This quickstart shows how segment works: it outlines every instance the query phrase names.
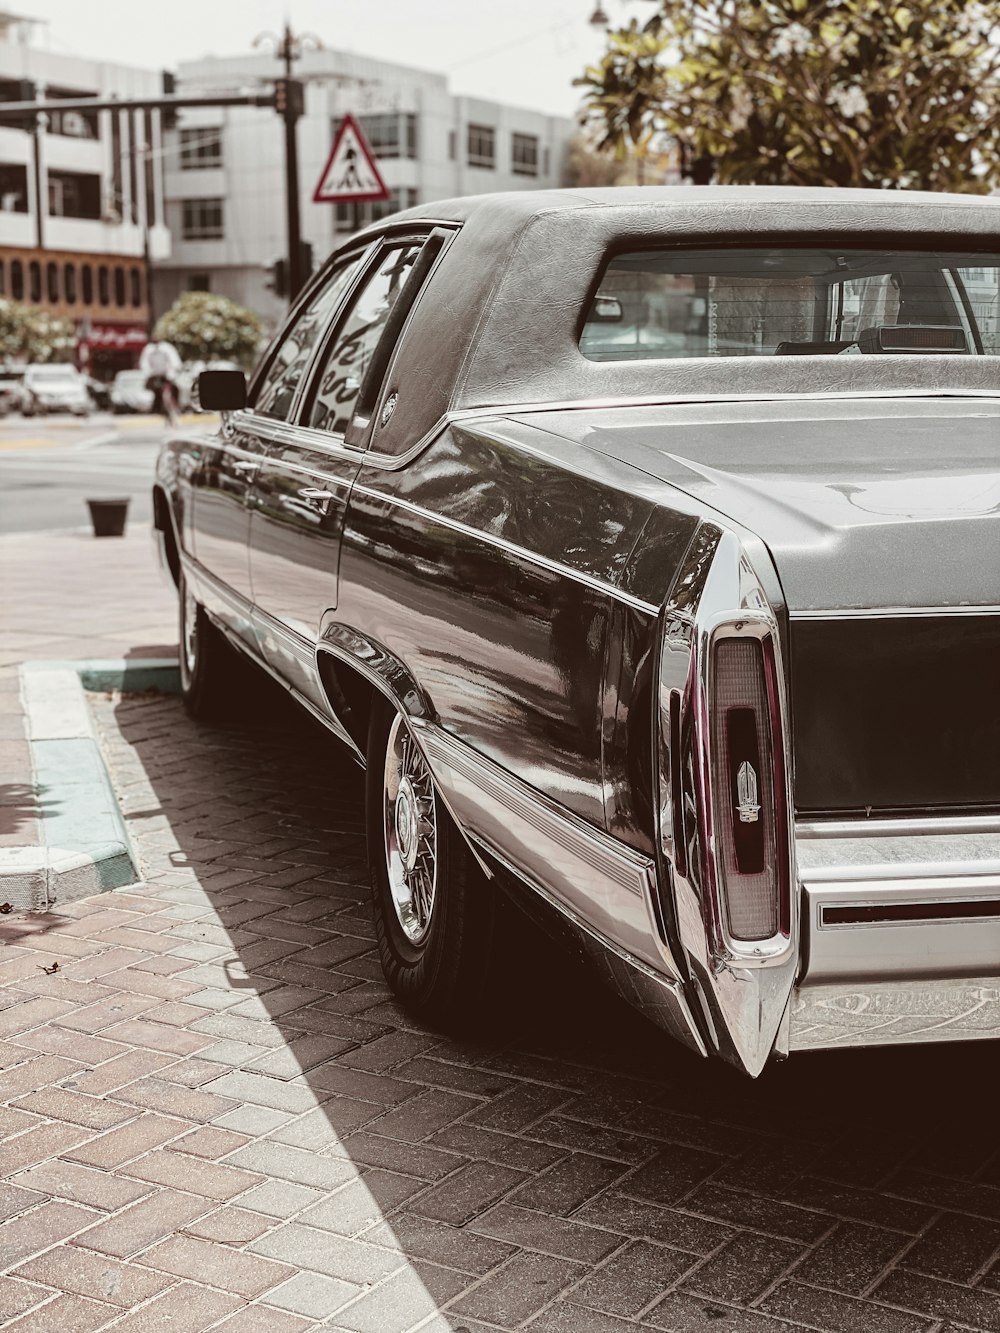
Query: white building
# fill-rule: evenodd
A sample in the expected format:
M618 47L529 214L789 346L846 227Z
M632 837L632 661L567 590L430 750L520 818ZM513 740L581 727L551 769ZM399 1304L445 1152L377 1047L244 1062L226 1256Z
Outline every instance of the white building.
M296 65L296 76L305 81L305 112L298 129L303 238L312 244L316 265L355 227L354 207L312 203L312 196L330 152L337 124L348 111L359 117L393 197L387 203L358 205L358 224L434 199L517 188L555 186L561 183L564 153L574 127L571 120L449 93L445 76L339 51L308 51ZM271 109L230 108L181 112L175 138L177 151L167 157L167 218L174 239L170 259L159 265L155 277L158 306L168 305L181 291L211 289L254 309L273 323L286 306L269 288L270 266L287 252L284 182L283 123ZM281 71L274 56L261 54L187 62L178 71L178 92L204 94L268 86Z
M25 122L0 127L0 296L44 306L55 314L76 320L95 372L105 376L134 363L145 341L148 319L148 260L167 257L171 240L165 224L160 112L107 111L71 111L42 118L36 134ZM68 57L45 50L36 42L38 22L0 11L0 101L91 96L133 98L162 97L162 75L158 72Z

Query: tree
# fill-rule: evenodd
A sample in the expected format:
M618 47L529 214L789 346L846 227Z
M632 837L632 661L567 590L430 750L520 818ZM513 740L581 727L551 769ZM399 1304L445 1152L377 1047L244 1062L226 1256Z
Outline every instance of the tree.
M42 308L7 300L0 299L0 361L7 358L32 362L70 359L75 345L75 327L72 321L55 317Z
M153 337L173 344L183 360L209 360L226 359L249 363L256 354L263 335L263 324L256 314L219 295L203 292L187 292L182 294L156 324Z
M669 156L662 151L662 145L642 144L626 157L619 158L598 150L592 135L578 134L569 143L564 167L562 184L569 187L608 187L641 184L648 179L655 179L658 172L661 178L670 166Z
M605 57L575 82L585 89L583 118L597 133L600 147L623 158L629 148L658 137L679 143L688 159L711 154L721 183L823 185L989 192L1000 176L1000 44L996 39L996 22L984 5L966 0L910 0L902 5L869 0L656 0L657 10L643 26L636 21L609 34Z

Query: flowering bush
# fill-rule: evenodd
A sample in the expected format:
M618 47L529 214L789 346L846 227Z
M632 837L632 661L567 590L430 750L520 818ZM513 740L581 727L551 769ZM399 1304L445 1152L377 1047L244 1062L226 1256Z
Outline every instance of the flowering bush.
M246 364L251 363L263 338L263 325L257 315L222 296L204 292L188 292L182 294L156 324L153 337L173 344L183 360L233 360Z
M1000 178L1000 43L995 38L1000 22L981 4L963 0L913 0L900 4L860 0L656 0L657 11L642 27L636 20L609 35L605 57L575 82L585 89L584 119L598 132L601 145L619 156L657 139L681 142L692 156L712 155L720 182L826 185L988 192Z
M70 360L75 346L75 327L72 321L55 317L42 308L0 298L0 361L8 359L32 362Z

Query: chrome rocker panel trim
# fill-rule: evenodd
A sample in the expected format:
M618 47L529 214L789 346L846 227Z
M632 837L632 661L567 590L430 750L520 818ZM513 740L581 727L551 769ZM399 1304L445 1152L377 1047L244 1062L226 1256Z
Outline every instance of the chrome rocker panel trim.
M657 932L654 912L655 862L585 822L428 721L411 717L410 724L448 806L467 835L485 845L526 882L543 892L618 952L676 983L681 972Z
M531 880L496 849L481 838L474 838L474 843L525 887L525 892L535 894L555 910L570 927L589 962L597 971L601 980L664 1032L701 1056L707 1056L708 1052L697 1028L680 983L663 976L604 936L537 881Z
M247 603L185 552L181 552L181 560L185 575L196 593L200 593L210 619L236 650L243 654L277 683L299 704L346 746L352 757L364 767L364 758L354 740L331 711L325 711L278 673L246 640L235 633L212 613L209 599L213 597L246 615L254 624L258 620ZM294 641L297 637L286 631L287 638ZM277 624L267 617L272 626Z

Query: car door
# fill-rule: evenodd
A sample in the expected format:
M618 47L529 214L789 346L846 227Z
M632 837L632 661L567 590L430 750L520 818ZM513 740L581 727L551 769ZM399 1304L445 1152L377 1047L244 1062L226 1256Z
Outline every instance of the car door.
M205 452L198 474L193 523L195 558L208 576L201 591L206 603L227 626L259 652L259 642L252 613L253 593L250 562L251 515L264 462L274 442L274 433L286 425L296 402L307 366L331 313L359 267L356 258L352 264L340 266L327 275L294 315L267 355L251 387L248 409L228 415L217 438Z
M344 439L359 391L394 306L421 251L425 236L383 240L366 254L362 272L330 318L328 334L313 362L296 425L270 429L270 448L257 481L250 537L250 562L259 642L266 661L300 692L322 708L325 699L316 667L316 646L323 612L336 607L340 543L349 494L363 454Z
M193 500L191 508L191 541L196 567L198 597L224 625L247 642L253 641L248 552L249 514L248 501L263 449L261 442L241 429L236 415L227 418L216 435L200 445L201 459L193 478Z

